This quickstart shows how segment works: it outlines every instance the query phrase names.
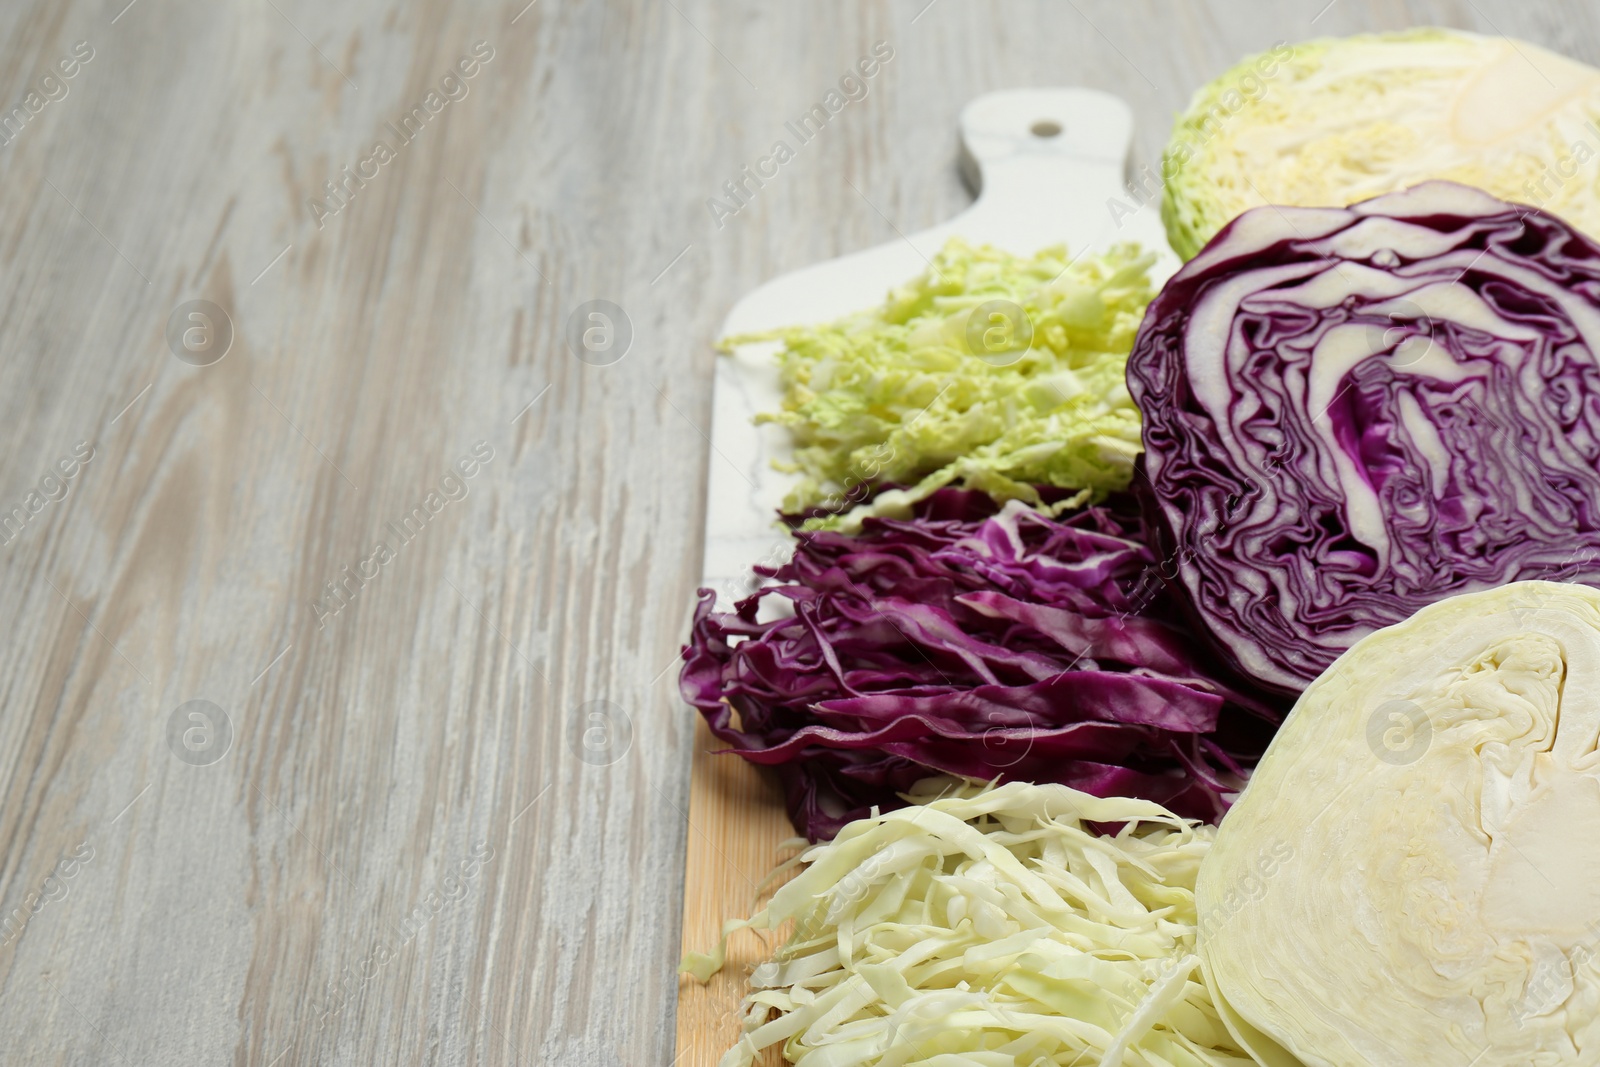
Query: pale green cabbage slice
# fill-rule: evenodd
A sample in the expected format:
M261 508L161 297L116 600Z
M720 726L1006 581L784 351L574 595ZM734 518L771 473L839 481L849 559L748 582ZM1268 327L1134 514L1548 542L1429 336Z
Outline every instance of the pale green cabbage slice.
M1340 207L1432 179L1447 179L1481 188L1502 199L1537 206L1561 216L1593 237L1600 232L1600 71L1527 42L1434 28L1286 44L1247 59L1198 90L1175 126L1163 160L1163 218L1172 248L1186 261L1242 211L1260 204Z
M1445 599L1357 642L1306 690L1219 830L1198 880L1200 952L1224 1010L1312 1067L1548 1067L1600 1063L1600 590L1574 583L1522 582Z
M1194 879L1215 832L1145 800L1092 797L1064 786L1012 783L997 788L951 787L936 799L925 782L917 805L850 824L833 840L803 854L804 871L777 891L766 909L740 925L764 930L795 919L794 935L772 960L756 968L744 1007L744 1037L721 1061L722 1067L748 1067L763 1048L781 1044L788 1059L802 1067L958 1067L1215 1067L1255 1063L1230 1035L1214 1006L1195 955ZM686 956L685 969L704 980L722 963L716 956ZM1105 837L1092 824L1121 824L1119 833Z
M809 522L807 528L855 529L867 515L907 516L911 505L947 484L985 490L998 499L1041 504L1035 483L1080 491L1055 510L1127 487L1141 443L1139 415L1123 384L1126 357L1153 290L1149 271L1156 257L1127 244L1074 259L1059 245L1027 258L954 240L935 256L928 272L889 292L886 303L837 322L727 338L721 347L774 339L784 342L778 358L785 395L782 409L756 418L789 426L796 437L792 469L802 476L783 504L790 514L821 506L839 514ZM980 321L978 354L968 344L969 316L991 300L1021 307L1027 322L988 310ZM867 504L857 503L872 486L885 482L906 486ZM982 350L983 330L993 328L998 353Z

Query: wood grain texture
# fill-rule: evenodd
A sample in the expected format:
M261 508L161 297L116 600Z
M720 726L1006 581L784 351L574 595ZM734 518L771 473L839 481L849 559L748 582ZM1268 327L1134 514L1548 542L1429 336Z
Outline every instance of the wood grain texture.
M714 755L720 746L703 723L697 725L691 780L683 921L685 951L711 952L727 919L751 916L786 877L768 878L775 868L797 850L784 845L795 840L775 778L730 754ZM767 958L787 934L787 927L774 931L739 931L729 939L725 968L704 985L685 975L679 978L676 1063L714 1065L740 1035L739 1009L750 970ZM763 1067L782 1065L781 1049L768 1049L760 1061Z
M21 0L0 7L0 108L38 105L0 150L0 516L25 509L21 531L0 545L0 593L8 615L0 666L0 1062L51 1065L665 1064L672 1061L685 849L710 839L737 861L715 893L690 890L695 916L744 911L747 882L774 858L760 837L714 824L714 797L761 797L759 782L690 788L695 716L675 697L673 667L699 571L712 334L733 300L765 278L946 219L968 201L954 166L955 114L973 94L1010 86L1075 83L1117 91L1136 108L1138 156L1154 160L1170 117L1198 82L1272 40L1429 19L1519 35L1597 61L1596 16L1567 4L1337 2L1310 26L1322 3L831 3L804 6L627 0L312 4L306 0ZM897 51L870 88L720 228L704 206L881 39ZM564 342L569 314L593 298L620 304L634 329L628 354L610 367L581 363ZM207 367L175 359L165 337L170 314L193 299L220 305L234 328L227 357ZM212 701L231 722L231 745L206 766L180 760L167 739L172 715L189 700ZM337 212L309 208L382 138L395 151ZM435 114L426 98L478 41L494 53ZM363 568L382 541L392 553L334 614L325 585ZM82 40L94 51L68 81L41 81ZM468 480L445 480L480 441L494 456ZM81 444L93 457L65 481L44 479ZM390 531L420 504L429 520L403 542ZM408 144L387 130L423 106Z

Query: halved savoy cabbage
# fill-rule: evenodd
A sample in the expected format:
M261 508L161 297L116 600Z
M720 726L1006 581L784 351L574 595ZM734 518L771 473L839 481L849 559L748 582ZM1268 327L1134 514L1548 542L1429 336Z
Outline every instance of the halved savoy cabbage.
M1247 59L1198 90L1176 124L1164 157L1163 217L1173 249L1185 260L1194 256L1222 227L1246 209L1260 204L1340 207L1432 179L1449 179L1561 215L1593 236L1600 231L1600 71L1524 41L1435 28L1284 44Z

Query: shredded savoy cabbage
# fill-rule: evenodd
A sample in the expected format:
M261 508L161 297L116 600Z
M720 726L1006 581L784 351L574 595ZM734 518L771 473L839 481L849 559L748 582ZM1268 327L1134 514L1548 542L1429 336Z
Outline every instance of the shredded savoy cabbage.
M755 421L784 424L796 435L793 463L783 467L802 476L783 504L788 513L814 512L805 527L854 531L867 516L907 517L911 504L950 484L985 491L1001 501L1019 499L1045 510L1038 484L1072 491L1048 510L1077 506L1127 486L1140 445L1140 419L1124 385L1125 361L1153 288L1149 271L1156 257L1128 244L1073 259L1060 245L1026 258L952 239L936 256L925 274L891 291L884 304L835 322L725 338L721 348L774 339L783 343L777 357L785 394L781 411L760 414ZM899 485L865 502L876 486Z

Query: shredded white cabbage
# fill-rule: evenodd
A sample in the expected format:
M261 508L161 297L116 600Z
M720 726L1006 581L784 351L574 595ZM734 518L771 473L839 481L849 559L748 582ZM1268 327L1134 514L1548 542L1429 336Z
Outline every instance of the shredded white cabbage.
M748 1067L763 1049L782 1043L786 1059L803 1067L972 1067L1203 1067L1253 1064L1218 1015L1196 957L1195 877L1213 839L1213 828L1185 820L1146 800L1094 797L1063 786L1014 783L991 789L967 785L937 800L924 791L914 806L850 824L834 839L803 854L804 871L777 891L765 911L727 928L772 928L794 919L794 934L773 960L755 969L744 1007L744 1034L720 1067ZM685 970L704 980L721 965L721 949L713 956L686 956ZM1102 835L1094 824L1122 825L1115 835Z

